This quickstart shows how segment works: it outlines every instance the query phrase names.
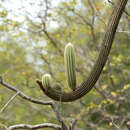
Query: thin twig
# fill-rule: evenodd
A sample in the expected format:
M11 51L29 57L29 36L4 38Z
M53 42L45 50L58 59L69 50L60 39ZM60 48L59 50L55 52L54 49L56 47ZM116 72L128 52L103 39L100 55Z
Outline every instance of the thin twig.
M9 89L15 92L17 92L20 97L28 101L36 104L45 105L52 105L52 101L41 101L30 97L26 95L21 91L14 87L8 84L3 81L2 77L0 77L0 84Z
M116 31L119 33L123 33L129 35L130 35L130 31Z
M77 121L76 119L73 119L70 124L69 129L70 130L74 130L74 127Z
M22 129L32 129L35 130L33 129L37 130L35 129L46 128L51 128L55 129L62 130L61 126L54 124L49 123L46 123L42 124L32 125L26 124L22 124L14 125L9 127L9 130Z
M103 91L102 91L95 85L94 87L97 92L105 99L107 99L107 97Z
M114 123L114 120L111 116L112 123L117 129L121 130L120 126L118 126L118 125Z
M19 93L18 91L16 94L12 96L9 100L0 111L0 114L4 111L11 102L12 100L13 102L13 100Z

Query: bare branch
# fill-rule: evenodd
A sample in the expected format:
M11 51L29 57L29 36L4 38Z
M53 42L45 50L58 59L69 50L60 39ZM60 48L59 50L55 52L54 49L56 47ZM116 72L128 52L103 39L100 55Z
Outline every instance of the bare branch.
M49 5L48 0L45 0L45 7L46 5L45 9L46 7L45 12L44 21L46 21L49 8L49 7L48 3Z
M55 41L49 34L47 31L47 29L46 31L44 27L43 30L43 31L46 36L57 50L58 50L59 54L63 57L63 55L62 50L58 47L56 42Z
M120 126L119 126L115 123L113 118L111 116L112 123L117 129L121 130Z
M93 7L91 7L93 13L93 17L91 22L90 22L86 19L85 19L83 15L82 17L82 15L78 13L73 10L73 13L81 19L86 25L90 27L91 35L92 35L92 39L94 44L97 45L97 42L94 30L94 20L95 18L94 13L95 13L93 9ZM97 51L98 50L99 50L97 46L95 47ZM88 1L91 6L92 6L91 2L89 1Z
M114 7L115 3L110 0L106 0L109 1L107 2L113 5ZM125 8L124 13L129 16L130 16L130 15L126 10Z
M20 97L28 101L36 104L45 105L52 105L53 102L51 101L41 101L30 97L26 95L21 91L14 87L8 84L3 81L2 77L0 77L0 84L9 89L15 92L17 92Z
M93 3L93 8L94 8L96 13L95 14L98 18L104 25L106 28L106 22L104 21L104 17L103 19L96 7L95 1L93 1L92 5Z
M57 118L60 123L61 123L62 127L65 126L66 127L60 115L54 102L52 101L41 101L30 97L26 95L21 91L14 87L4 82L1 76L0 77L0 84L9 89L15 92L17 92L17 96L18 95L22 98L30 102L41 105L50 105L56 115Z
M3 124L0 123L0 128L5 128L5 130L8 130L7 126Z
M108 0L108 4L109 3L113 5L114 5L114 2L113 2L109 0Z
M130 35L130 31L116 31L119 33L123 33L129 35Z
M49 123L45 123L43 124L32 125L26 124L20 124L12 126L9 127L9 130L22 129L32 129L35 130L33 129L37 130L35 129L46 128L51 128L55 129L62 130L61 127L61 126L54 124Z
M19 93L18 91L17 93L10 98L10 99L4 106L0 111L0 114L4 111L11 102Z
M63 121L59 113L58 112L58 111L56 106L53 102L51 106L56 115L57 118L60 123L63 123Z
M77 121L76 119L73 119L70 124L69 129L70 130L74 130L74 127Z
M102 91L95 85L94 87L97 92L105 99L107 99L107 98L106 94Z
M92 24L88 21L80 14L76 12L73 10L73 13L81 19L84 23L92 28Z
M92 11L92 26L94 24L95 18L95 10L91 1L92 0L88 0L88 4L89 4Z

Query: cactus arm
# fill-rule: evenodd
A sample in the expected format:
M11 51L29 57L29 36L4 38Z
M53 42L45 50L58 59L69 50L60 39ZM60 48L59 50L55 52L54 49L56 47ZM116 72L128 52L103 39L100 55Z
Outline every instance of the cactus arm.
M65 64L65 70L67 79L68 85L73 91L76 89L76 78L75 63L75 54L73 46L71 43L68 43L65 48L64 58Z
M101 49L97 60L90 74L86 80L81 83L76 89L77 90L68 93L56 91L56 90L50 87L49 86L46 92L43 85L41 81L39 80L37 80L37 82L41 89L43 90L44 94L53 99L59 101L66 102L70 102L76 100L80 98L86 94L93 88L101 73L106 62L111 49L112 44L115 34L120 19L124 9L126 5L128 0L119 0L113 11L110 19L108 23L107 29L103 39Z
M47 90L51 83L50 84L51 80L51 76L48 74L46 74L42 76L42 83L45 89Z

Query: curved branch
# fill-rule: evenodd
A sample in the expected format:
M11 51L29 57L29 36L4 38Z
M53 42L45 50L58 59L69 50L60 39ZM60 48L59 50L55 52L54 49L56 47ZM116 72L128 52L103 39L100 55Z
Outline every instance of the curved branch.
M119 23L121 16L126 5L128 0L119 0L119 1L115 7L113 11L109 21L108 24L106 32L102 42L102 46L97 60L88 78L79 85L75 91L67 93L63 92L60 92L50 87L46 90L43 86L41 81L39 80L37 80L37 82L40 87L44 93L45 94L49 97L55 100L64 102L68 102L76 100L80 98L89 92L94 86L100 75L107 60L111 49L112 43L113 42L117 27Z

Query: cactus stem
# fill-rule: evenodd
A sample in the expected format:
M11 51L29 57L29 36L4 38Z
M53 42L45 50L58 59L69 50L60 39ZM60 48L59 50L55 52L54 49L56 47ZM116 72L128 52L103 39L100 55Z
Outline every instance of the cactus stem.
M65 62L65 67L67 79L68 85L73 91L76 89L76 79L75 64L75 54L73 46L71 43L68 43L65 48L64 58Z

